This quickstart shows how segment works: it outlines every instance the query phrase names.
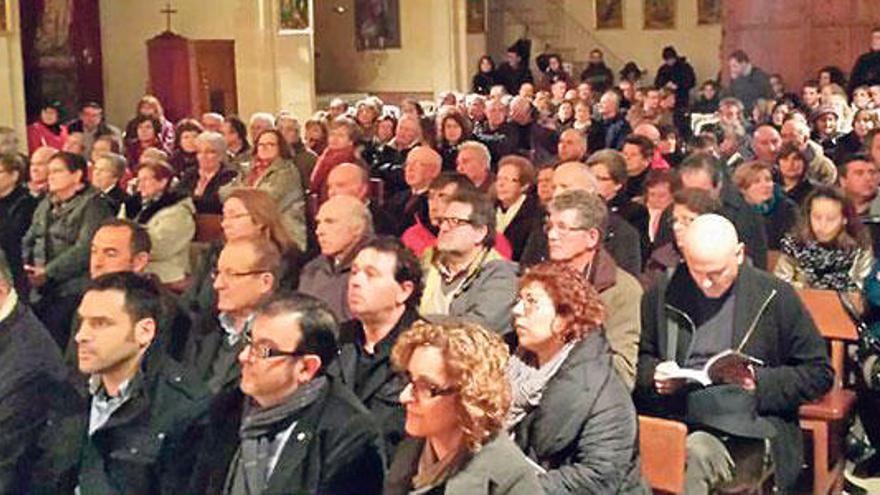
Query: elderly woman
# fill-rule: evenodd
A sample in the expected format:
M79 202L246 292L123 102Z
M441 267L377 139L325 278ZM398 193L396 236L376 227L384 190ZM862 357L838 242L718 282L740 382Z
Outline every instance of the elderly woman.
M798 227L781 241L782 254L773 272L776 276L788 282L798 289L809 288L843 291L861 290L873 263L873 255L869 236L857 216L850 200L836 188L818 186L804 202L804 215Z
M320 156L327 147L328 139L328 125L326 119L320 112L305 122L304 126L306 146L316 154Z
M126 212L128 217L144 227L149 234L152 246L147 272L155 274L163 284L182 284L190 271L190 244L195 234L194 207L192 200L186 195L172 189L170 185L174 174L169 164L157 161L146 161L140 165L137 175L137 190L140 197L140 210Z
M806 176L808 160L807 155L802 151L797 143L791 142L787 142L782 145L777 155L777 167L779 171L780 184L786 196L797 204L795 205L801 206L808 195L813 189L814 185Z
M641 493L637 441L637 415L625 385L613 367L610 350L601 328L605 317L605 310L596 290L575 270L558 263L538 264L524 274L520 282L519 299L512 313L519 346L507 365L507 375L512 387L512 406L505 423L520 448L545 470L538 476L544 491L549 494L585 494Z
M219 193L221 187L231 182L237 177L237 173L227 164L227 142L221 134L214 132L203 132L196 137L195 144L197 151L196 155L198 166L184 172L177 187L192 197L197 213L202 214L222 214L222 203Z
M779 240L797 223L798 213L797 204L786 196L782 188L773 181L771 165L763 162L753 161L739 165L734 173L733 181L740 191L747 204L763 216L765 229L768 241L768 248L772 250L779 249Z
M502 233L509 242L512 248L512 260L519 262L530 234L534 229L539 228L544 214L537 195L532 189L535 182L535 171L533 165L528 159L515 155L510 155L501 159L498 166L498 171L495 182L496 204L496 231Z
M175 131L175 138L174 145L169 163L175 171L175 175L179 177L188 170L196 168L197 162L196 152L197 154L196 139L203 130L202 126L196 119L183 119L177 125Z
M260 239L274 244L282 255L281 279L277 286L281 290L294 290L298 287L300 269L304 261L302 253L286 228L276 202L268 192L249 188L239 188L231 191L223 204L221 225L225 243L243 240ZM200 259L193 271L192 284L183 297L188 306L195 312L214 311L216 295L210 275L216 270L217 261L224 244L223 242L213 242Z
M253 154L253 159L249 167L233 181L221 188L220 195L224 201L232 189L243 186L267 191L277 203L289 233L304 251L306 245L305 206L303 188L299 172L292 160L291 152L279 130L270 129L262 132L256 137Z
M404 373L407 383L399 398L406 410L405 429L408 436L398 447L385 483L385 495L422 494L500 495L511 494L531 495L542 493L534 469L502 430L503 422L510 403L510 388L503 374L509 352L500 337L473 323L448 320L435 323L417 322L399 337L392 352L392 363Z

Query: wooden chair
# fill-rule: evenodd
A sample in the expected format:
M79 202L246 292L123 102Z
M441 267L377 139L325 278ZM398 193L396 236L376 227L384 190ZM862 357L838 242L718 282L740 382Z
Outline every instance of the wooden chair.
M203 243L209 243L223 238L223 233L221 225L222 215L212 214L195 214L196 232L193 241Z
M641 472L653 491L662 493L677 494L684 493L685 483L687 426L681 422L654 417L639 415L639 442L641 466Z
M828 290L807 289L799 291L800 298L811 315L820 333L830 344L832 366L834 370L834 386L822 399L800 406L800 427L811 435L813 446L813 494L841 493L843 484L843 470L845 462L842 448L845 436L844 429L857 397L854 392L843 387L845 347L848 342L855 342L858 338L857 328L844 308L837 292Z

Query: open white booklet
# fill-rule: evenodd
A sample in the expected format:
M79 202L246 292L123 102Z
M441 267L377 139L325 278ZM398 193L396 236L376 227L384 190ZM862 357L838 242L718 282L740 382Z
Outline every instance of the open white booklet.
M675 361L665 361L658 364L656 368L656 374L659 378L668 379L681 378L699 383L705 386L723 383L742 383L743 378L752 377L751 367L764 365L761 360L732 349L728 349L711 357L702 369L681 368Z

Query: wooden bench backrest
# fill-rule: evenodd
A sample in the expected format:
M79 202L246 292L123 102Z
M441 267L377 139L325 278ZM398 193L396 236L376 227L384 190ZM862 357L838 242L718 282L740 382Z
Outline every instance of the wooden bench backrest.
M652 490L675 494L684 493L686 458L686 446L687 428L684 423L660 418L639 415L639 443L642 474L648 482Z
M222 215L212 214L195 214L196 230L194 241L198 242L209 243L223 238L223 233L221 225Z
M797 291L805 307L813 319L820 334L824 338L830 342L831 350L831 363L835 373L835 387L841 388L844 372L845 343L858 341L858 335L856 327L840 300L837 292L830 290L805 289Z

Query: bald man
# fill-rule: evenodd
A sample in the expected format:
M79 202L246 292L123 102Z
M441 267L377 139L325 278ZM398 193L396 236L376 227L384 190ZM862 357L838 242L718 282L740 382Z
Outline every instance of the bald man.
M610 212L607 219L608 224L603 239L604 246L620 268L635 276L641 272L642 262L639 232L618 214ZM598 181L587 165L581 162L566 162L557 166L553 174L553 186L554 196L570 190L580 190L592 193L598 193ZM520 260L521 265L528 266L548 259L547 237L542 222L534 228L527 241Z
M303 267L300 279L299 291L316 297L326 302L340 323L352 319L347 303L347 286L352 262L359 249L373 237L372 221L369 208L355 196L338 195L328 199L320 208L315 219L316 226L315 231L321 254Z
M833 377L823 341L797 295L791 286L767 273L744 264L744 248L732 223L721 215L707 214L696 218L686 230L682 250L685 261L677 267L666 283L657 284L644 295L642 302L642 327L635 398L640 413L680 419L689 411L690 424L697 424L687 439L688 459L685 493L708 494L728 481L753 486L760 483L765 438L776 430L770 442L776 480L782 490L791 490L800 472L803 448L798 419L798 406L822 396L832 385ZM761 361L761 365L751 365L713 385L728 385L702 388L675 376L675 368L702 369L713 355L734 348ZM763 420L741 420L737 431L726 430L726 423L713 421L722 406L726 408L738 407L733 413L748 419L756 412Z
M442 168L442 156L429 146L416 146L407 156L404 168L404 178L407 187L393 196L389 199L388 210L395 218L395 234L400 235L418 222L426 226L430 223L428 215L428 191L430 183L440 175Z
M350 196L358 199L368 207L372 217L374 232L378 235L393 235L396 231L396 223L386 211L381 207L377 201L372 201L368 171L363 167L353 163L343 163L332 169L327 178L327 185L328 197L341 196Z
M752 138L752 149L755 155L755 159L764 163L775 166L778 153L782 143L782 139L779 133L773 126L767 125L760 125L754 132Z

